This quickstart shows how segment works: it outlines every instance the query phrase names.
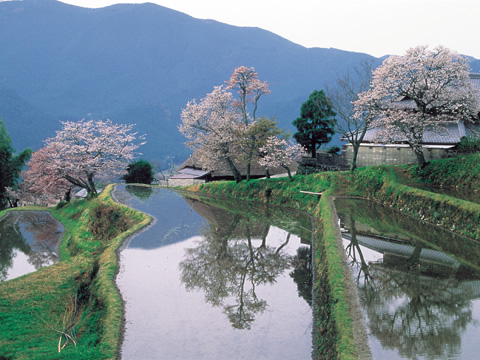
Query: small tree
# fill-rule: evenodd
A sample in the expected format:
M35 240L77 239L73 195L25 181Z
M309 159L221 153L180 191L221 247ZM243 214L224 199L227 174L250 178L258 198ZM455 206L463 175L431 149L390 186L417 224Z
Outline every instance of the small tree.
M426 164L423 149L423 136L427 127L430 131L438 133L445 130L444 124L448 122L468 121L478 116L478 106L475 92L469 78L469 68L468 61L457 53L443 47L438 47L429 51L425 45L408 50L404 56L392 56L388 58L374 71L370 90L359 94L359 99L354 103L356 108L355 117L360 118L366 115L373 120L372 126L378 127L377 141L402 141L407 143L416 155L419 167L423 168Z
M263 157L259 159L259 164L267 168L278 167L280 166L286 169L290 180L294 181L289 167L293 162L295 158L300 156L303 154L304 150L302 146L298 144L288 144L286 140L271 135L268 139L265 145L259 149L259 153L263 153Z
M293 136L297 142L306 148L310 152L312 157L316 159L316 150L323 144L330 142L334 133L334 127L336 123L335 118L336 113L332 109L332 105L330 101L326 96L323 90L320 91L314 90L307 101L301 105L300 117L293 121L293 125L299 130Z
M247 129L247 133L245 137L246 143L239 146L241 152L240 161L245 161L246 158L251 157L251 163L258 163L258 160L262 158L263 154L260 150L261 147L265 146L269 137L273 136L277 136L281 138L288 138L288 134L277 126L278 122L269 118L261 117L259 119L249 125ZM265 168L266 176L269 177L268 168ZM255 152L251 153L252 147Z
M8 188L16 188L20 175L21 171L26 161L28 161L32 153L30 149L25 150L16 156L15 151L12 146L11 139L1 118L0 119L0 210L4 209L8 204L9 199L7 194ZM15 200L9 204L15 207Z
M369 117L369 113L364 113L359 116L355 116L355 111L354 102L358 100L358 94L368 90L372 76L373 66L373 61L365 60L359 66L353 68L353 73L349 73L337 78L334 86L326 88L327 96L332 101L332 106L340 121L337 121L337 130L352 146L353 153L350 170L353 172L356 168L356 162L360 146L369 127L373 119Z
M133 125L115 124L110 121L82 120L78 122L62 121L63 127L54 138L46 139L46 146L52 150L52 156L44 163L54 172L76 186L86 189L88 197L95 197L97 193L94 181L94 177L113 177L124 173L126 164L134 158L138 147L145 143L136 144L136 133L132 133Z
M122 177L128 183L132 183L151 184L154 178L153 166L149 162L145 160L139 160L129 164L126 169L128 173Z

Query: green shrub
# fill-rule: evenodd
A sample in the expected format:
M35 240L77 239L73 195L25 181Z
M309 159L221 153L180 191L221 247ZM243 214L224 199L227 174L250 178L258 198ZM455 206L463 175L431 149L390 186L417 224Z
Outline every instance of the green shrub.
M113 205L100 204L91 210L91 219L88 228L94 238L101 241L107 241L115 237L119 234L129 229L133 224L132 219L125 215L125 212Z
M128 183L134 183L151 184L154 178L153 166L149 162L145 160L138 160L128 165L126 169L128 173L122 177Z

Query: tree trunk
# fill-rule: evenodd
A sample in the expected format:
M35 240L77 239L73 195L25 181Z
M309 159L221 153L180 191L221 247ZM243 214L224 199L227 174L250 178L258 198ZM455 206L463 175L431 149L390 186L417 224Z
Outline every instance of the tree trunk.
M417 162L420 169L424 169L427 164L427 163L424 156L423 150L421 146L414 146L416 147L412 147L415 154L417 158Z
M240 173L235 166L232 160L228 157L227 156L226 160L233 175L236 182L236 183L240 183L238 182L242 181L242 177Z
M249 181L251 177L251 165L255 148L255 136L250 136L251 146L250 144L249 152L247 157L246 172L246 180Z
M270 177L270 175L268 167L265 167L265 174L267 179L271 178Z
M287 170L287 173L290 180L291 181L293 181L293 176L292 178L291 172L288 166L284 165L281 166Z
M313 142L312 146L312 150L311 157L315 159L316 159L316 146Z
M87 194L87 198L93 198L97 196L97 192L93 179L94 174L93 173L89 173L87 176L88 181Z
M357 158L360 146L360 143L354 143L356 144L352 144L353 152L352 158L352 162L350 167L350 171L353 173L357 167L356 162L357 164Z
M71 198L71 190L73 189L69 188L65 193L64 195L64 199L66 202L70 202Z

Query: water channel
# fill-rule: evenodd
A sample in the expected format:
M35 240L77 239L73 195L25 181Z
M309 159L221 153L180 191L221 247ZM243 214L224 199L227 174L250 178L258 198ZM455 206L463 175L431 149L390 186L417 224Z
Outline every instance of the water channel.
M0 282L13 279L35 271L43 267L51 265L59 260L58 251L58 246L61 240L63 233L63 227L48 211L10 211L0 219Z
M187 198L169 190L149 187L118 186L113 193L119 202L155 216L154 224L128 241L120 256L120 271L116 282L125 301L126 321L122 353L122 359L308 359L312 358L311 259L311 220L302 213L241 203L225 202L214 204Z
M374 359L479 359L480 345L478 338L480 331L480 243L417 221L390 209L361 200L337 199L335 204L339 217L344 245L357 287L372 352Z

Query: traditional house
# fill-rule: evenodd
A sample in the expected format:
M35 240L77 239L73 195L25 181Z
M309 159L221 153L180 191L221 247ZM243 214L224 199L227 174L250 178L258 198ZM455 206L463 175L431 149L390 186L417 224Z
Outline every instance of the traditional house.
M226 164L212 171L206 171L198 160L197 156L193 153L185 162L181 164L177 170L177 174L169 178L168 183L169 186L183 186L221 180L234 180L233 175ZM266 176L265 168L255 163L251 163L250 175L252 179L261 178ZM286 175L287 173L286 169L282 167L277 167L275 168L269 168L269 172L270 176L275 176ZM234 163L244 179L246 175L246 166L243 164ZM293 164L289 167L292 173L296 171L298 167L298 163L293 161Z
M408 164L413 164L417 163L417 159L414 153L405 140L400 138L396 141L387 143L379 143L377 139L377 134L380 128L369 128L360 146L357 158L357 167L387 164L391 165ZM480 125L459 119L458 121L443 124L444 130L440 132L427 129L423 136L423 144L425 160L427 161L455 156L455 149L463 136L480 136ZM345 155L347 163L350 167L353 155L353 146L349 143L344 145L342 153ZM480 74L470 74L470 80L480 97ZM413 106L410 100L402 99L402 106Z

